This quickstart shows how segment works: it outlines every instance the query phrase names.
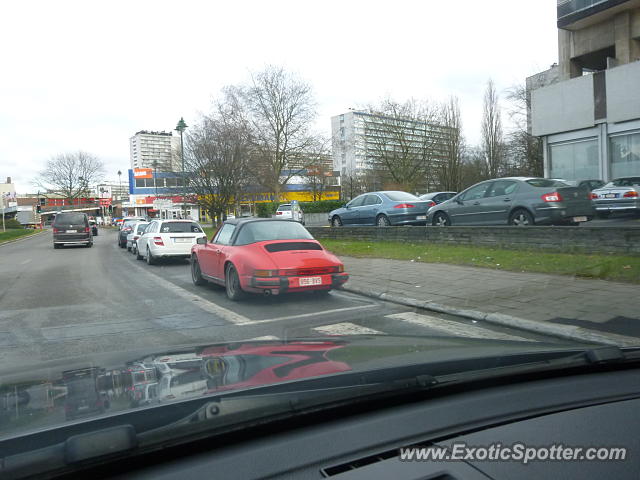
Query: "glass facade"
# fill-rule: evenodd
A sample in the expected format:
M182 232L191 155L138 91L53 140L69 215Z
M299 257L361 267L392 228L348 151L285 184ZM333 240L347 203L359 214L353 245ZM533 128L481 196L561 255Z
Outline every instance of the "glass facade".
M636 176L640 175L640 132L630 134L611 136L609 140L610 144L611 179L627 176Z
M568 180L575 180L596 179L600 178L598 143L597 138L567 143L555 144L551 144L549 149L550 157L550 177Z

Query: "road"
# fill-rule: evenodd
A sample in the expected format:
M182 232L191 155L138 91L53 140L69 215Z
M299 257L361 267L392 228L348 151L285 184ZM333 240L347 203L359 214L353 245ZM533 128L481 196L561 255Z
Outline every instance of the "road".
M553 339L454 317L413 310L409 308L336 290L326 297L304 294L266 297L254 296L240 303L228 301L223 290L214 285L199 287L192 284L187 260L163 261L160 265L150 266L116 246L116 231L101 229L93 248L75 247L53 250L50 231L0 247L0 371L27 367L35 363L61 364L69 357L112 353L143 348L158 350L167 347L261 338L269 339L348 334L456 335L503 339L557 341Z

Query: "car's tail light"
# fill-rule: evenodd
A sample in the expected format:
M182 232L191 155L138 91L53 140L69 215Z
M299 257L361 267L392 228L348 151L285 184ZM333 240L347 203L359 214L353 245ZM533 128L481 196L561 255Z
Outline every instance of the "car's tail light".
M341 264L337 267L338 269L337 271L340 273L344 272L344 266L345 265Z
M85 227L84 231L85 233L89 233L90 231L90 227Z
M139 239L140 236L138 235L134 235L133 239L135 240Z
M634 191L629 191L625 193L624 193L623 197L626 198L638 198L639 196L638 192Z
M59 233L63 230L54 227L53 229L53 233Z
M598 198L598 194L592 193L590 193L589 198L589 199L593 200Z
M281 215L284 213L280 211L278 211L277 210L276 215Z
M164 246L163 240L162 237L157 236L159 237L153 237L154 244L160 246Z
M560 193L556 192L551 192L553 193L548 193L541 196L541 199L545 202L562 202L563 198Z
M414 208L415 206L416 205L406 203L402 203L402 204L395 205L394 208Z
M259 277L271 277L278 276L278 270L267 270L257 269L259 270L254 270L254 276Z
M433 201L428 201L427 203L427 207L429 208L434 206L437 204Z

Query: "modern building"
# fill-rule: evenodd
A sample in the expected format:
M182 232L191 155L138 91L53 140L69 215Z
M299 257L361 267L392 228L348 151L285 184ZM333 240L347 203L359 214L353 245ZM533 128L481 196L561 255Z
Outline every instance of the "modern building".
M418 155L427 146L434 149L440 155L444 155L445 139L449 129L443 126L407 119L400 119L363 111L350 111L331 118L332 137L333 169L340 172L342 176L358 175L375 166L379 157L381 148L394 149L400 135Z
M142 130L138 132L130 138L130 150L131 168L153 168L165 172L176 172L181 171L180 142L180 137L172 135L172 133L163 131L159 132Z
M530 125L532 134L543 139L545 176L570 180L597 179L609 180L620 176L640 175L640 60L640 0L560 0L557 5L557 16L559 59L557 66L527 79L531 103Z

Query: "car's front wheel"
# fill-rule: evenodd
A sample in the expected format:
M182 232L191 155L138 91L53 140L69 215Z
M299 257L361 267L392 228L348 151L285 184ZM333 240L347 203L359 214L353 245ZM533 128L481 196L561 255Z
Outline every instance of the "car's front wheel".
M238 272L231 263L227 268L225 274L225 284L226 292L227 296L230 300L235 301L239 300L244 297L244 293L241 288Z
M442 227L451 225L451 222L447 214L446 214L442 212L439 212L434 215L433 222L432 221L433 226L438 226Z
M524 209L515 210L511 215L509 219L509 225L516 226L530 226L535 224L534 219L530 212Z
M200 286L205 284L206 280L203 278L197 257L195 255L191 257L191 268L192 280L194 284Z
M332 227L339 227L343 226L342 220L341 220L339 216L335 215L336 216L332 217L331 224Z

